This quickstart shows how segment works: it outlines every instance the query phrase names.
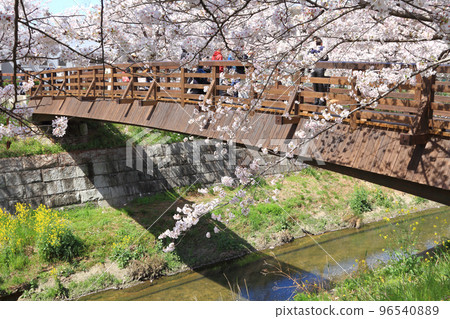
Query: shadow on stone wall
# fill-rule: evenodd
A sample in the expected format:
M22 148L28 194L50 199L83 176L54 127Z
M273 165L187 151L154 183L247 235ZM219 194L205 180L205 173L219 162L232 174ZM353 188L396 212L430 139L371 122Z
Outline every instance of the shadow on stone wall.
M222 176L232 176L236 166L244 162L249 162L254 154L250 149L237 148L234 161L218 159L214 155L215 145L201 145L201 141L190 142L154 145L146 147L135 146L127 148L82 151L27 157L0 159L0 206L12 212L16 202L25 202L35 206L42 204L53 207L76 205L92 202L102 206L120 207L134 198L145 195L149 195L179 187L195 184L209 185L219 182ZM293 170L291 166L278 166L267 173L270 174Z

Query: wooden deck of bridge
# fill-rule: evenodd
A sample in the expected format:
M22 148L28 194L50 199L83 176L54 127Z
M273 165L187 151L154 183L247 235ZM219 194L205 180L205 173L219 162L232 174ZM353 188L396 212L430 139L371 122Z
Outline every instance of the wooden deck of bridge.
M450 82L418 78L417 85L404 85L381 101L375 110L363 110L314 139L302 157L307 158L306 162L315 165L323 163L323 167L445 203L450 205L450 98L444 94L450 92ZM55 70L47 76L51 82L46 84L45 76L40 85L35 88L31 105L36 106L35 115L55 115L128 124L218 139L224 138L217 128L231 123L234 116L223 117L214 125L204 127L195 122L188 123L198 105L199 94L192 94L187 90L206 86L186 83L188 78L200 77L209 78L208 91L204 94L215 103L221 98L218 91L230 88L220 82L218 65L231 66L238 64L233 61L203 63L213 69L211 73L192 73L180 68L176 63L155 63L143 73L142 66L132 66L130 73L121 73L119 67L109 73L104 72L101 68L56 70L66 76L56 76ZM311 82L339 84L339 88L332 88L330 93L314 92L305 87L298 92L275 82L264 94L262 106L249 115L251 129L247 132L239 132L236 137L237 143L255 146L260 144L270 149L277 147L286 149L288 140L314 116L320 116L319 112L326 107L311 104L315 97L325 96L351 109L358 105L348 96L353 84L343 77L311 78ZM368 68L366 64L321 63L327 68L355 69ZM242 101L229 98L228 104L235 114ZM437 71L442 74L450 72L449 67L443 66ZM118 81L121 76L130 76L130 83ZM308 79L299 76L296 86ZM281 116L287 110L292 120ZM375 68L381 68L384 64L375 64ZM229 78L242 76L228 74Z

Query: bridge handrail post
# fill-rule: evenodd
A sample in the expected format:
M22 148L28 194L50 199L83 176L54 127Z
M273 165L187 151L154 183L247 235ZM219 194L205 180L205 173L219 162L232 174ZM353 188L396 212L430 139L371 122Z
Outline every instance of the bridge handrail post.
M111 86L110 84L109 94L111 99L114 99L114 91L115 87L114 84L115 80L116 68L112 67L110 69L110 78Z
M94 84L92 90L93 88L93 94L94 98L96 95L97 79L97 69L95 68L93 68L92 77L93 75L93 80L92 80Z
M135 84L138 83L137 72L138 71L137 67L134 67L134 65L131 69L132 75L130 80L132 81L131 88L131 98L134 98L135 96Z
M432 102L434 102L434 92L432 89L434 83L435 85L436 76L434 75L425 78L420 74L416 75L417 83L415 90L415 100L417 104L418 108L418 113L416 118L413 124L413 134L425 133L429 133L429 122L433 117L433 111L431 105Z
M186 68L182 67L180 69L180 75L181 73L180 79L181 97L181 106L183 107L185 106L185 102L186 96L185 98L186 91L186 87L185 89L186 82L185 69Z
M294 76L294 81L296 89L301 91L302 83L302 76L304 75L305 69L300 69ZM303 96L300 94L298 94L297 98L298 102L299 103L295 103L294 110L294 115L299 115L301 110L301 105L304 104L304 96ZM299 93L301 93L300 92L296 91Z
M256 98L257 96L254 86L252 82L250 86L249 99L249 103L248 101L249 107L251 104L251 100ZM249 76L251 77L247 77L251 80L249 81L252 81L254 70L255 72L255 68L253 65L249 67Z
M64 71L64 76L63 83L64 83L61 89L61 90L65 90L69 88L70 86L70 79L68 79L68 75L69 73L68 71ZM61 93L65 94L64 95L65 97L66 93L65 91Z
M353 111L361 106L360 102L357 100L361 97L361 93L360 91L356 86L356 80L353 76L351 82L351 89L355 94L355 99L354 99L356 103L350 106L350 111ZM357 129L358 123L357 121L359 116L360 116L360 112L358 110L357 112L353 112L350 116L349 121L350 119L350 128L352 132Z
M54 81L54 77L56 73L55 72L51 72L50 75L50 90L49 95L52 96L54 95L54 86L55 82Z
M435 84L436 76L434 75L425 78L419 73L416 77L416 85L414 89L414 102L417 108L417 113L411 124L408 134L400 134L400 145L416 145L418 144L425 145L430 137L430 122L433 118L433 113L432 104L434 101L434 96L433 85Z
M212 68L212 72L213 82L215 83L211 97L212 103L212 105L215 105L217 99L216 96L218 92L217 87L220 83L219 78L218 80L217 76L220 75L220 67L218 66L213 66Z
M77 69L76 71L77 75L77 79L78 91L77 96L81 96L81 71L82 73L81 69Z
M160 78L161 77L157 76L160 72L160 68L159 66L155 66L155 68L152 67L152 72L153 70L155 74L154 79L154 80L157 85L156 85L154 93L154 99L157 100L158 98L158 94L160 91L160 86L158 84L160 82Z

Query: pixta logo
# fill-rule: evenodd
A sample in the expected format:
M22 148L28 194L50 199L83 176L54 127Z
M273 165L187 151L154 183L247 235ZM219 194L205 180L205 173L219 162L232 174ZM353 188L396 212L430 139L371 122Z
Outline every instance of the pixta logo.
M151 145L156 143L160 144L164 144L169 141L170 137L166 136L157 131L149 129L145 129L138 134L127 140L126 145L126 166L131 168L135 168L137 171L144 172L147 174L152 176L154 172L154 163L152 159L154 153L149 151L149 146L144 145Z

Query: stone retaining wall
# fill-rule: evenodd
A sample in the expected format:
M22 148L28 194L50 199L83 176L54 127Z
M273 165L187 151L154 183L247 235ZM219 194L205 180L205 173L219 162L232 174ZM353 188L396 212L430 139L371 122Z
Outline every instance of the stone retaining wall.
M195 157L194 150L200 149L192 142L161 145L155 145L141 149L128 150L129 154L127 164L127 149L123 148L65 153L27 157L0 159L0 207L12 211L16 202L25 202L30 204L34 207L42 203L51 207L56 207L81 204L92 202L102 205L119 206L139 196L152 194L177 187L186 186L196 183L209 185L219 182L221 177L225 175L233 175L235 165L230 165L228 160L219 160L214 157L215 146L209 145L201 145L201 153ZM242 148L237 148L235 155L237 165L249 161L252 157L252 151ZM269 170L268 174L281 173L298 169L292 164L286 163ZM265 155L264 160L277 160L275 156ZM147 174L149 166L154 171Z

